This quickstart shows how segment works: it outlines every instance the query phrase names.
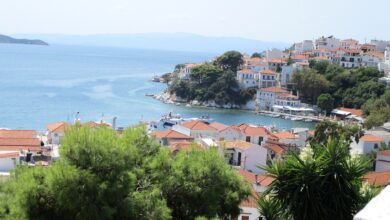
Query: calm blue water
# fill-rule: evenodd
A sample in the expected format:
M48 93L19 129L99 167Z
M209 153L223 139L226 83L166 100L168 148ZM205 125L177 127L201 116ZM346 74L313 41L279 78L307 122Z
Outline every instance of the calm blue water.
M157 93L166 88L164 84L149 82L151 76L172 71L175 64L189 62L201 62L211 59L215 54L177 52L129 49L54 45L50 46L14 45L0 44L0 127L17 128L27 128L44 130L47 123L58 121L70 121L74 119L76 112L80 112L81 121L94 120L99 120L103 113L106 120L110 122L115 115L119 126L126 126L138 123L141 119L148 120L157 120L162 115L172 110L186 117L198 117L208 114L216 120L228 124L233 124L245 122L267 125L273 124L281 128L300 127L300 126L313 127L313 123L298 122L255 115L249 112L241 111L185 107L165 104L144 95L146 93Z

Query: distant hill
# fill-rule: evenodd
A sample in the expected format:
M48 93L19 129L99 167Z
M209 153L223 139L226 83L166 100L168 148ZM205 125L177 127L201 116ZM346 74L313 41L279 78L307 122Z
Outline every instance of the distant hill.
M5 35L1 35L0 33L0 43L17 44L22 44L39 45L47 45L49 44L41 40L37 40L23 39L19 39L13 38Z
M20 34L14 36L30 38L39 38L54 44L78 45L93 46L98 46L121 47L145 49L173 50L180 51L206 52L219 53L229 50L237 50L241 52L251 53L266 50L264 49L275 48L283 49L290 46L290 44L281 42L268 42L257 40L234 37L211 37L185 33L142 33L140 34L108 34L86 35L72 35L50 34Z

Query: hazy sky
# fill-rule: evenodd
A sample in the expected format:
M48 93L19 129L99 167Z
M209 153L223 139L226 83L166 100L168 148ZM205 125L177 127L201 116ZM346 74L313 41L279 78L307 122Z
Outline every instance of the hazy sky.
M131 0L0 0L0 33L8 34L27 33L95 34L102 33L134 33L157 32L183 32L194 33L209 36L234 36L271 41L281 41L290 42L313 38L324 35L334 35L341 38L355 38L361 40L374 38L390 40L390 0L141 0L137 1Z

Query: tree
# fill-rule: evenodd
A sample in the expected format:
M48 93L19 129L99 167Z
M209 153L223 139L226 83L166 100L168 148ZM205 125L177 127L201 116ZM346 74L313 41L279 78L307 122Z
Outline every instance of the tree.
M278 220L285 219L283 218L285 214L283 208L278 200L269 195L263 195L258 197L257 201L259 213L267 220Z
M252 58L262 58L262 57L261 53L256 52L252 54L251 57Z
M371 111L369 116L366 119L364 123L364 126L368 129L373 128L371 127L381 126L386 122L390 121L390 106L388 105L385 106Z
M325 61L327 60L323 61L316 61L312 67L314 69L320 74L323 75L326 73L327 68L329 65L329 61Z
M313 219L352 219L354 214L360 208L363 197L360 193L362 186L362 176L367 172L369 165L369 161L362 157L357 156L351 157L349 153L349 144L341 140L334 139L326 141L325 145L317 144L310 148L308 147L303 150L300 155L295 154L287 155L283 161L274 161L265 169L274 180L270 185L266 192L279 201L282 207L292 219L306 220Z
M240 52L232 50L233 51L228 51L223 54L217 58L214 62L214 64L224 70L230 70L236 73L238 69L244 62L242 56L242 55Z
M249 188L224 161L216 152L210 151L180 153L174 157L168 150L164 150L150 140L144 128L140 127L126 129L120 137L114 131L107 128L93 129L77 125L66 131L61 148L61 158L52 165L46 168L38 167L18 167L7 182L1 187L0 200L0 218L5 219L98 219L178 219L180 204L190 209L179 214L186 217L228 215L237 213L238 205L249 193ZM169 184L181 183L176 189L192 189L195 191L182 194ZM192 207L192 203L195 199L198 204L206 204L207 206ZM210 177L210 182L204 180Z
M294 89L298 91L301 98L302 98L306 101L310 102L313 104L315 104L319 95L327 91L329 87L329 83L325 78L325 77L315 72L314 70L310 69L306 69L304 70L295 72L292 77L292 81L294 85Z
M334 106L334 98L328 93L324 93L326 94L321 94L317 99L317 103L318 107L324 110L328 113L331 112Z
M192 70L190 76L191 80L198 84L206 87L211 85L211 84L217 80L217 78L221 76L223 71L219 68L213 65L207 63L194 67Z
M234 171L226 164L223 158L215 148L209 151L194 149L187 151L182 151L177 154L175 160L172 162L170 171L171 175L167 176L161 172L162 177L166 180L160 183L164 195L167 199L168 206L172 208L172 215L174 219L193 219L198 216L203 216L208 218L212 218L217 216L221 218L228 216L237 216L240 212L239 207L240 201L246 198L250 195L250 187L245 181L236 175Z
M361 108L362 105L368 100L372 98L377 98L381 96L384 92L385 91L385 87L384 85L373 80L371 80L364 82L360 82L357 86L346 89L343 95L343 99L342 102L345 107L356 108Z
M362 132L358 126L356 125L341 125L335 122L329 121L330 120L325 120L316 124L314 136L311 138L310 143L313 144L322 144L326 143L329 139L333 139L342 140L349 143L352 141L351 138L355 137L355 140L359 138Z

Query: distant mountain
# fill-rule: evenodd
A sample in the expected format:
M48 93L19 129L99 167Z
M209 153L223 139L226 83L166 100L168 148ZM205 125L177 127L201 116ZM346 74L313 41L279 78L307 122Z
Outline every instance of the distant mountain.
M251 53L266 50L264 49L275 48L283 49L291 45L287 43L279 42L268 42L257 40L234 37L211 37L185 33L144 33L140 34L108 34L86 35L70 35L48 34L20 34L14 36L23 37L32 37L42 39L53 44L80 45L91 46L98 46L121 47L145 49L173 50L180 51L209 52L220 53L229 50L237 50L241 52Z
M17 44L23 44L40 45L47 45L49 44L41 40L22 39L18 39L14 38L4 35L1 35L0 33L0 43Z

